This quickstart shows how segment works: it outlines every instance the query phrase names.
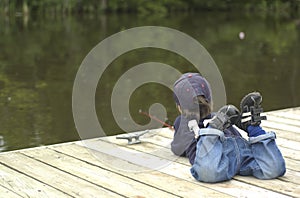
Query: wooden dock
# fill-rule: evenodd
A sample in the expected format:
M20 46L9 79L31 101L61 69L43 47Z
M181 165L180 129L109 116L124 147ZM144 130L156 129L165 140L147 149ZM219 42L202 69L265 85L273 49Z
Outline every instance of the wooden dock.
M126 140L117 140L115 136L53 145L1 153L0 158L0 197L130 197L242 197L300 197L300 108L293 108L284 110L268 112L268 120L263 123L265 129L277 132L277 142L286 160L287 171L284 177L272 180L259 180L252 177L237 176L230 181L214 184L201 183L192 178L190 172L190 165L187 159L175 157L170 150L170 144L173 134L168 128L152 130L141 138L142 144L128 145Z

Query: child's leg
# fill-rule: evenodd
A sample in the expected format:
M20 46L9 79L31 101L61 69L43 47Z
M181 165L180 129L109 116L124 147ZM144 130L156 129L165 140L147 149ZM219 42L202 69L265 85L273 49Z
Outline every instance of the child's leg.
M254 159L247 157L243 159L242 164L240 171L240 175L252 175L258 178L263 179L270 179L275 178L281 176L285 173L285 163L283 158L275 142L275 133L266 133L260 126L261 120L265 120L267 116L260 116L263 111L261 107L262 97L259 92L252 92L247 95L242 99L241 104L241 109L242 113L241 116L242 118L238 126L247 132L249 137L249 147L251 151L253 158Z
M223 132L216 129L210 128L200 129L200 139L197 144L197 148L195 160L193 165L191 169L191 172L194 178L200 181L213 183L228 180L232 178L238 171L238 160L239 156L238 147L236 142L234 138L225 138Z
M286 170L285 166L285 162L280 151L279 150L275 142L275 133L268 133L255 137L251 137L249 141L250 143L250 149L252 150L253 160L243 160L243 162L240 171L239 175L252 175L260 179L272 179L284 175Z

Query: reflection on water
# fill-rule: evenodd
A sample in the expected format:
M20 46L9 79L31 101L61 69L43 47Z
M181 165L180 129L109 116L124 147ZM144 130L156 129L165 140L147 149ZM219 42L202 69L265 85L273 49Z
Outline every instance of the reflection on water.
M145 17L133 15L112 15L100 16L54 17L0 18L0 134L4 140L4 145L0 145L0 150L9 150L75 140L79 139L72 117L72 86L77 71L82 61L89 51L103 39L117 32L133 27L147 25L154 25L170 27L184 32L198 40L208 51L213 57L219 68L225 82L228 103L238 105L241 98L248 92L255 90L260 91L264 98L263 106L265 110L271 110L290 107L300 106L299 76L300 26L299 19L295 18L247 15L224 13L216 13L180 14L163 17ZM161 62L172 66L183 72L196 70L187 60L173 53L158 49L140 49L123 54L111 64L100 79L96 95L96 107L99 120L105 131L114 134L122 132L114 121L110 106L110 98L113 87L122 74L133 66L146 62ZM139 110L147 111L152 104L158 102L165 106L168 114L168 121L172 122L178 114L175 109L171 91L159 84L145 84L137 89L133 94L129 105L132 116L137 123L144 124L148 122L148 118L138 114Z

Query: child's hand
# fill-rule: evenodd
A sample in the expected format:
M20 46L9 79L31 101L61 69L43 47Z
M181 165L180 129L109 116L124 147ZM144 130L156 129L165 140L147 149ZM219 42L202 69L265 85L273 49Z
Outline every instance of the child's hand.
M188 123L189 130L193 132L194 132L195 136L196 140L197 139L199 135L198 134L198 133L200 129L196 120L190 120Z

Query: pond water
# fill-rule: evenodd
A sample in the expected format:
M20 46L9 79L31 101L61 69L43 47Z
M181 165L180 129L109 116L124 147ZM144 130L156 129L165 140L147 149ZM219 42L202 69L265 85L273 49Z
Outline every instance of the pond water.
M194 38L204 46L216 63L222 76L226 90L227 102L238 106L241 98L247 93L254 90L262 92L263 98L263 106L265 110L272 110L300 106L300 60L299 56L300 46L300 17L275 16L247 14L205 12L188 14L173 14L166 16L144 16L129 14L90 15L80 16L51 16L5 17L1 16L0 21L0 134L4 140L3 151L71 141L80 139L75 126L72 113L72 88L77 71L89 51L101 41L114 33L134 27L147 25L168 27L181 31ZM123 132L114 119L111 108L111 96L114 86L119 78L132 67L145 62L159 62L172 66L181 72L198 71L187 60L174 53L159 49L146 48L130 51L120 56L108 67L102 75L97 88L96 97L96 109L99 122L106 133L111 135ZM148 123L150 119L140 114L139 109L147 112L152 103L161 103L166 109L166 121L171 124L178 114L174 104L171 91L167 88L157 83L148 83L135 90L130 98L129 108L131 115L136 122L143 125Z

